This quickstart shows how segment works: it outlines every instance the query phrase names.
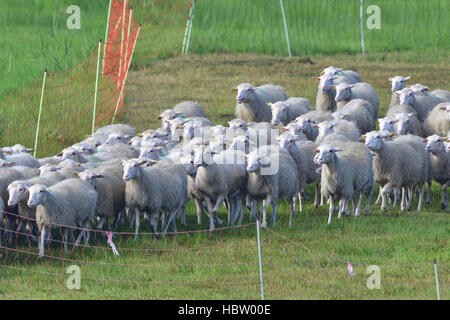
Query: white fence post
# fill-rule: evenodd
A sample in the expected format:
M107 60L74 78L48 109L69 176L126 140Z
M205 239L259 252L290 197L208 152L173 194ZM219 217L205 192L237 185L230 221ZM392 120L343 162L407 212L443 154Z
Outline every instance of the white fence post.
M258 247L259 265L260 280L261 290L261 299L264 300L264 287L263 282L262 263L261 252L260 233L260 225L259 218L257 218L256 229L257 227L257 241Z
M287 43L287 47L289 56L290 59L292 55L291 54L290 42L288 30L286 18L285 13L283 0L280 0L280 3L282 14L284 26L286 39Z
M195 6L196 0L193 0L191 9L189 23L189 27L186 44L185 54L188 54L189 47L191 35L192 28L194 15Z
M436 288L437 296L437 300L440 300L440 293L439 284L437 268L437 259L434 259L434 268L435 274Z
M106 53L106 49L108 38L109 20L110 20L111 2L113 0L109 0L109 4L108 11L106 27L105 32L105 37L104 39L105 43L103 56L102 73L104 73L104 68Z
M362 53L365 53L364 38L363 25L364 27L363 18L363 0L360 0L360 25L361 41L361 45Z
M96 77L94 99L93 111L92 130L92 134L94 134L95 128L96 110L97 100L98 88L99 72L100 60L101 50L101 46L102 42L100 38L99 43L97 64Z
M40 103L38 116L37 125L36 131L34 148L34 152L33 156L36 157L37 151L37 147L39 134L40 122L41 118L42 108L43 103L45 86L47 73L47 69L45 69L44 74L43 82L42 86Z

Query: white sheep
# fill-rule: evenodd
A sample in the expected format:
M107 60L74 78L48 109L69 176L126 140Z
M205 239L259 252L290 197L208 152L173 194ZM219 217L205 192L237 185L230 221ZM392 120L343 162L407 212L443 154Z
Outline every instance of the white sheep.
M397 120L394 125L396 129L396 131L395 132L401 135L405 135L409 133L414 135L421 136L422 136L423 132L421 123L420 122L417 118L415 113L396 113L395 115L395 119Z
M250 83L242 83L237 87L232 90L237 92L236 101L237 103L235 113L236 117L248 122L269 122L272 116L270 109L267 105L268 102L274 103L278 101L286 101L287 96L283 88L272 84L268 84L257 87L253 87Z
M436 97L430 95L426 95L415 92L409 88L405 88L396 92L399 96L399 100L400 104L410 106L417 112L419 121L424 121L428 114L433 108L433 107L442 102L442 100Z
M441 136L445 136L449 133L450 129L450 112L446 111L450 109L450 102L445 102L437 105L433 108L426 118L423 125L425 136L429 136L435 134Z
M293 120L305 113L312 111L313 107L309 100L305 98L296 97L292 97L284 101L280 101L273 104L269 102L268 105L271 109L272 114L272 118L271 123L276 126L280 124L286 125Z
M206 117L206 114L203 108L198 102L192 101L183 101L174 106L173 111L174 111L187 117Z
M86 245L89 238L89 231L84 228L90 228L94 215L98 197L97 193L90 184L80 179L67 179L56 184L48 188L43 185L37 184L32 186L28 189L29 197L27 205L32 208L36 208L36 222L41 234L40 238L39 253L39 257L44 257L44 241L46 234L54 227L63 227L63 238L64 248L67 253L67 241L69 228L83 228L75 243L76 247L84 234Z
M344 136L348 140L358 142L360 141L360 134L359 130L354 123L346 120L336 120L332 121L326 121L322 122L317 125L318 129L318 134L316 140L317 144L323 143L324 138L331 133L335 133Z
M398 94L395 93L396 91L401 90L406 87L406 82L410 80L411 76L406 77L400 76L395 76L393 77L389 77L388 79L391 83L391 92L392 90L391 100L389 105L390 107L399 104L399 98Z
M375 129L375 125L372 105L368 101L360 99L354 99L345 104L342 108L338 108L336 112L332 115L334 119L344 119L353 122L360 131L361 133L365 133L371 131Z
M354 208L355 217L359 217L363 195L366 193L368 197L366 209L366 214L369 214L369 205L374 183L374 176L372 164L372 156L368 149L364 147L361 143L349 142L342 143L334 142L342 148L334 147L328 144L323 144L318 147L314 158L314 162L321 166L321 191L323 196L328 199L329 207L329 211L328 224L331 224L331 218L334 211L334 203L337 198L341 198L338 217L341 218L343 213L348 213L349 201L353 201L359 192L359 199L358 203Z
M341 83L334 86L336 93L335 100L337 104L337 108L340 109L351 100L356 99L362 99L367 101L371 104L373 108L373 112L374 120L378 119L379 107L379 100L375 90L370 84L363 82L353 84Z

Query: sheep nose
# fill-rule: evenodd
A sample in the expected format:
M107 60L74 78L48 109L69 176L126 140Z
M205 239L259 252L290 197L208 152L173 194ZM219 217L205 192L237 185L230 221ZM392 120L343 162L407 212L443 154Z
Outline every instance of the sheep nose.
M30 201L27 202L27 204L29 207L33 206L34 202L30 200Z
M8 201L8 206L10 206L10 207L15 205L15 203L11 200Z

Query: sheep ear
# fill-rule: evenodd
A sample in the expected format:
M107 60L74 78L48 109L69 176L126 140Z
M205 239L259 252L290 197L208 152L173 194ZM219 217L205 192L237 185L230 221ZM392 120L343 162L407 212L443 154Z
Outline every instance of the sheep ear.
M79 177L79 173L78 172L74 172L74 176Z
M332 151L335 152L339 152L343 150L339 148L336 148L332 147Z
M274 105L270 102L268 102L267 105L268 107L272 107Z
M412 117L415 116L415 113L408 113L408 116Z
M361 135L361 139L364 140L366 139L366 135Z
M393 119L389 121L391 122L389 123L393 124L398 122L400 120L398 119Z
M320 73L320 76L324 75L324 72L322 70Z
M316 76L312 77L313 80L320 81L320 78Z
M235 87L231 89L233 93L234 92L237 92L239 90Z
M8 162L7 164L8 166L12 166L16 163L14 162Z
M448 137L444 137L443 140L446 142L450 142L450 139Z
M390 132L389 135L389 137L393 137L395 134L392 132Z
M104 176L100 174L99 175L95 175L94 179L95 178L103 178Z
M137 136L137 137L142 138L143 136L143 134L142 133L138 133Z
M440 107L439 110L446 110L446 108L444 107Z
M355 84L349 84L348 87L351 88L355 87Z
M286 108L290 108L292 106L290 104L286 103L284 103L284 107Z
M405 81L407 81L411 79L411 76L407 76L406 78L405 76Z
M147 163L149 161L145 160L141 160L139 163L139 165L142 165Z
M387 78L388 81L392 81L392 78L390 77Z
M34 150L33 148L28 149L27 147L26 151L27 153L31 153L35 151Z
M280 128L279 126L279 132L282 133L287 130L286 127L281 126Z
M62 157L63 153L61 152L57 154L58 157Z
M428 143L428 139L424 139L423 141L424 143Z
M319 154L320 152L320 150L319 149L315 149L314 152L315 154Z
M331 88L335 89L336 87L336 85L330 85Z

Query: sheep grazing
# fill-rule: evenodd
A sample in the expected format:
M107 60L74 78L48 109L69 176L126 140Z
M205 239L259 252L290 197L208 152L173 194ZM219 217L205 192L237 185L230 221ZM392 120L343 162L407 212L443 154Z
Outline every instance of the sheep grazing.
M119 215L125 208L125 181L116 175L109 173L109 170L93 169L95 170L86 170L78 174L80 179L85 181L91 184L98 194L98 199L95 211L95 215L100 218L97 228L101 230L105 221L106 223L107 230L112 231L111 230L115 231L117 227ZM114 217L114 226L112 229L108 220Z
M349 216L349 201L355 201L355 197L359 192L359 199L358 204L353 206L355 217L359 217L363 195L367 193L368 199L366 209L366 214L369 214L369 208L370 200L374 184L374 177L372 163L372 156L368 149L359 143L347 142L343 143L335 142L343 148L333 147L328 144L320 145L316 150L315 163L321 166L321 191L323 196L328 199L329 206L329 211L328 224L331 224L331 218L334 211L334 203L337 197L341 199L339 207L339 213L338 218L341 218L343 213Z
M372 105L368 101L360 99L354 99L345 104L342 108L338 108L336 112L332 115L335 120L342 119L348 120L354 123L361 133L365 133L371 131L375 129L375 125Z
M368 149L377 154L373 159L373 165L376 183L383 187L381 191L382 202L381 209L386 211L387 207L385 195L394 189L402 190L401 211L407 210L407 197L406 193L409 188L419 186L421 190L418 208L419 212L423 202L423 185L418 185L424 177L419 177L424 171L426 164L422 155L408 143L400 141L385 141L383 134L373 131L362 136Z
M373 116L375 121L378 117L379 109L379 100L375 90L370 84L363 82L353 84L341 83L334 86L336 93L335 100L337 104L337 108L340 109L351 100L356 99L362 99L368 101L372 105L373 109Z
M423 127L425 136L429 136L435 134L441 136L446 136L450 131L450 113L446 110L450 110L450 102L445 102L439 104L434 107L428 115L424 122Z
M316 209L318 206L318 196L320 180L320 175L317 171L317 167L313 161L316 144L310 141L300 141L300 138L287 133L284 133L278 137L280 148L288 152L296 162L299 173L299 211L302 212L302 197L301 193L305 192L305 189L308 184L315 183L315 196L314 205Z
M248 122L270 122L272 117L270 108L266 104L270 102L274 103L278 101L283 101L287 100L287 96L283 88L272 84L268 84L257 87L253 87L250 83L242 83L237 87L232 90L237 92L236 101L237 103L235 113L236 117Z
M187 117L205 117L206 119L206 114L203 108L198 102L190 101L183 101L174 106L173 111L174 111Z
M226 199L228 203L228 224L230 225L236 220L240 210L239 201L235 197L236 193L241 196L245 195L245 187L247 179L243 156L242 152L231 150L225 151L213 157L210 148L198 147L194 153L194 166L198 167L195 179L195 188L200 191L204 200L205 200L210 217L210 229L215 230L214 219L217 215L218 209Z
M40 232L39 257L44 257L44 240L47 232L50 232L52 228L59 226L63 228L63 238L64 248L67 253L67 241L69 228L89 228L93 219L98 197L97 193L90 184L80 179L67 179L56 184L48 188L43 185L37 184L32 186L28 189L29 197L27 204L30 208L36 208L36 220L37 226ZM79 235L74 245L77 247L83 235L87 245L89 237L89 230L82 230Z
M426 144L425 150L431 155L431 163L432 173L433 179L437 181L442 187L441 205L442 209L449 211L448 201L448 197L447 188L450 182L450 153L446 152L446 148L444 142L448 142L448 139L441 137L437 135L433 135L424 140Z
M421 122L425 120L428 114L433 108L433 107L442 102L439 98L430 95L426 95L420 94L415 92L409 88L405 88L396 92L399 96L399 100L401 105L406 105L411 106L418 115L418 118Z
M400 104L399 103L399 97L397 93L396 95L396 91L401 90L406 87L406 82L410 80L411 76L405 77L400 76L396 76L394 77L389 77L388 79L391 83L391 89L392 93L390 102L389 107Z
M169 220L164 228L166 232L171 220L175 218L178 212L184 204L185 197L183 193L187 188L183 186L179 176L169 171L164 167L156 166L145 168L142 165L148 161L140 161L136 159L122 161L123 169L123 178L126 182L125 191L125 199L127 210L134 214L135 238L137 241L140 224L140 215L141 211L150 215L150 225L155 233L157 230L157 224L160 214L164 213L169 214Z
M284 199L288 201L290 208L290 215L289 226L292 226L295 209L295 199L299 189L298 183L299 181L297 166L292 156L285 152L268 154L260 151L254 151L246 156L248 177L247 188L248 196L252 203L251 208L252 217L256 216L256 205L264 199L262 225L264 228L267 224L267 214L268 206L272 203L272 215L271 219L273 227L275 225L277 205L277 200Z
M355 124L349 121L345 120L335 120L333 121L325 121L318 124L318 135L316 139L316 143L322 143L325 137L331 133L335 133L343 136L348 140L357 142L360 141L360 133L358 129Z
M298 117L310 111L314 108L308 99L304 98L291 97L285 101L281 102L277 102L273 104L269 102L268 105L271 109L272 114L272 118L271 123L276 126L280 124L286 125L293 120Z
M420 122L417 118L415 113L398 113L394 116L397 121L394 125L396 128L396 132L401 135L411 134L419 136L422 136L423 132L422 130L422 126Z

